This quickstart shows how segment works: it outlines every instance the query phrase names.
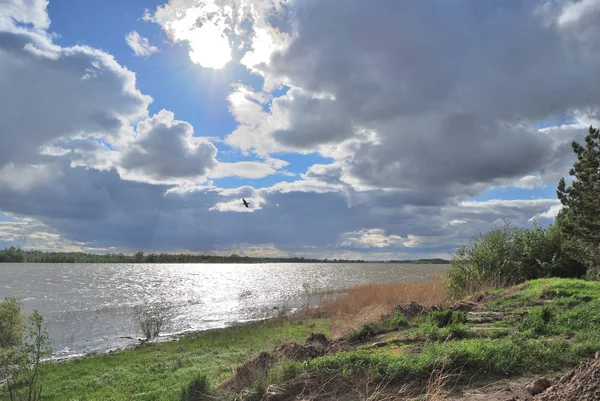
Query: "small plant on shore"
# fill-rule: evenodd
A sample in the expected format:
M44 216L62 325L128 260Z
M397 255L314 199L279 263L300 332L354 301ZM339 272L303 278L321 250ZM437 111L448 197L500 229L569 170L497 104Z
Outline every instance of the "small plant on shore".
M359 342L374 337L377 333L377 329L374 324L369 323L363 324L360 328L352 330L347 337L348 341L353 342Z
M406 317L400 312L396 312L392 319L390 321L390 325L393 327L397 327L404 326L408 325L408 321Z
M21 314L21 304L14 298L8 297L0 305L0 376L4 381L3 391L8 394L10 401L19 400L36 401L41 399L42 393L42 374L41 359L50 356L52 351L49 338L43 322L43 317L35 310L26 320Z
M310 307L310 306L312 295L311 287L309 283L307 282L303 282L302 285L304 293L305 301L305 308L307 311Z
M153 307L149 308L139 308L136 310L141 331L145 337L146 341L158 337L167 319L167 315L165 309L160 307Z
M189 384L182 389L180 396L180 401L202 401L211 399L209 392L209 383L206 374L200 374L192 380Z

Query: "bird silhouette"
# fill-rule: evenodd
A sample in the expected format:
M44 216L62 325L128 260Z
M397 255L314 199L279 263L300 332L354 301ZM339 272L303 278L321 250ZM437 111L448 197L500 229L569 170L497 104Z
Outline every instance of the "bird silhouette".
M242 199L243 203L247 209L248 207L249 209L249 203L244 199Z

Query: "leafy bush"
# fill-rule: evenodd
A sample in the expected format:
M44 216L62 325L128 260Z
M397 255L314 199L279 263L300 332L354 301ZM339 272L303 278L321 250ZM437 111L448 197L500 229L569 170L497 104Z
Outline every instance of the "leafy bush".
M0 348L8 348L20 345L22 340L23 320L21 313L21 306L17 299L13 297L7 297L0 305Z
M408 325L408 319L400 312L396 312L394 316L390 319L384 322L384 326L389 329L393 329L399 327Z
M551 277L582 277L585 273L585 266L576 259L566 245L565 240L559 226L552 226L545 230L535 225L530 229L515 227L506 221L502 227L495 226L488 232L480 235L472 240L466 245L460 247L452 258L451 265L446 274L445 284L450 295L457 297L483 290L502 288L536 278Z
M10 400L21 400L36 401L41 399L42 391L42 372L41 359L50 356L52 352L48 335L43 322L43 317L35 310L26 320L26 324L22 324L24 320L21 314L21 305L15 298L7 297L0 305L0 376L4 381L3 391L7 392Z
M209 383L206 374L200 374L192 380L187 386L182 389L180 396L180 401L201 401L209 399Z

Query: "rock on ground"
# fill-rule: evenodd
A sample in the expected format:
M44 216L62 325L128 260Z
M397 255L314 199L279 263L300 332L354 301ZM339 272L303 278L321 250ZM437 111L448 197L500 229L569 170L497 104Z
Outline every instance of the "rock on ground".
M542 393L544 391L552 385L550 381L546 378L539 378L528 385L527 385L526 389L530 394L535 395Z

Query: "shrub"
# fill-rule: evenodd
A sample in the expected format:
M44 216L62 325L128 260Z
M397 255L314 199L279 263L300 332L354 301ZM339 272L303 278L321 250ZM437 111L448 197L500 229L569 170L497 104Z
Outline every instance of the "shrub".
M386 329L388 330L392 330L402 326L407 326L408 324L408 319L400 312L396 312L394 316L389 319L387 319L382 322L382 326Z
M206 374L199 374L185 387L182 390L180 396L180 401L201 401L209 399L209 383Z
M8 348L20 345L22 341L23 319L21 315L21 305L15 297L6 297L4 301L0 305L0 348Z
M50 356L52 352L48 335L44 325L43 318L36 310L29 316L23 325L24 320L20 313L22 305L14 298L6 298L0 305L0 324L1 328L0 353L0 376L4 381L3 391L7 392L10 400L21 400L36 401L41 399L42 393L42 372L41 359Z
M166 312L161 308L157 308L155 307L147 309L139 308L137 310L138 319L140 326L141 330L146 340L149 340L158 337L164 324L166 321Z
M358 329L355 329L351 331L347 337L348 341L353 342L358 342L363 341L376 335L377 333L377 328L372 324L368 323L363 325Z
M445 284L450 296L457 297L480 291L501 288L520 283L531 279L554 276L563 277L582 277L585 273L585 266L577 260L569 249L559 226L552 226L547 229L543 229L535 225L531 229L517 228L506 222L502 227L495 226L488 232L480 235L472 240L466 245L460 247L452 258L450 267L446 273Z

